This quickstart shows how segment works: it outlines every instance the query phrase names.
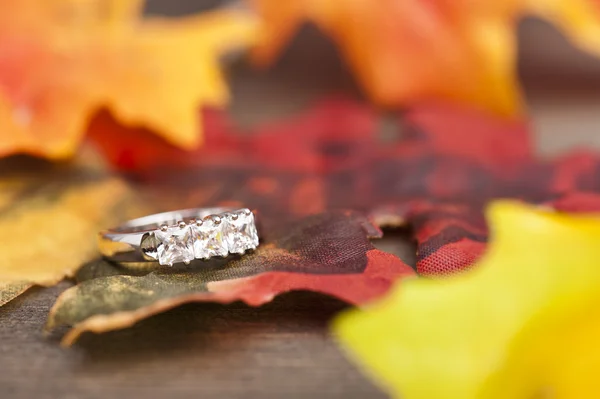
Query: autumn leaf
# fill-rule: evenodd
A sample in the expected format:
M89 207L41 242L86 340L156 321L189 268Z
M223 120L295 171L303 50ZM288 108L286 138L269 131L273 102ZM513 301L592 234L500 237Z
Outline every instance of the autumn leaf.
M597 341L600 323L600 269L596 266L600 255L600 217L567 215L507 201L493 204L487 209L492 231L492 242L486 254L472 271L444 280L407 280L383 300L362 311L356 310L342 315L333 326L341 344L348 349L349 354L396 397L410 398L526 398L550 396L560 398L596 397L598 393L595 371L600 364L600 348Z
M6 168L12 170L0 179L0 190L4 199L0 201L0 241L2 245L2 255L0 259L0 306L9 301L33 285L53 285L68 276L72 276L81 265L97 255L95 236L98 230L136 214L141 208L129 187L120 179L112 176L98 168L82 162L67 166L36 165L28 169L25 164L31 164L31 160L23 159L19 166Z
M420 274L431 276L449 275L470 268L486 249L488 233L483 211L487 203L498 198L513 198L575 212L600 210L600 181L597 177L600 166L600 154L588 151L574 151L552 158L539 159L535 153L532 133L526 121L512 121L468 108L439 103L421 103L382 118L371 105L341 97L330 97L322 100L302 113L242 130L223 112L205 110L206 144L192 153L166 147L157 139L144 141L145 130L124 129L105 114L93 123L91 135L95 143L116 167L134 174L152 190L157 190L165 210L227 202L260 210L263 221L268 224L290 215L300 216L333 208L356 209L368 214L380 226L410 226L417 245L417 269Z
M70 345L85 331L102 332L128 327L140 320L186 303L208 301L226 303L241 300L252 306L257 306L271 301L276 295L295 290L308 290L329 294L354 304L363 303L384 293L395 280L414 275L414 271L395 256L375 249L368 238L381 237L381 232L362 216L355 213L338 211L309 216L295 222L287 222L274 229L261 230L262 243L255 252L240 257L193 262L187 267L162 268L146 271L129 271L104 261L89 263L77 273L79 284L65 291L57 300L50 313L47 329L66 324L73 327L63 339L63 344Z
M387 106L406 106L418 101L435 99L469 104L505 116L517 116L522 113L522 99L516 74L516 30L519 19L525 15L538 15L546 18L563 28L585 47L600 52L600 12L592 0L578 0L484 1L426 1L384 0L376 2L368 0L317 1L309 0L250 0L262 18L259 41L254 57L259 65L271 64L303 22L313 22L333 39L365 90L375 102Z
M2 0L0 4L3 11L0 17L0 44L3 48L0 61L0 156L23 152L50 158L70 157L78 146L93 115L101 109L108 109L122 124L146 127L174 145L188 149L198 146L202 140L198 108L204 105L221 106L227 101L227 90L220 70L219 57L227 51L247 46L253 41L255 20L241 11L225 10L177 19L144 18L140 16L142 2L135 0L56 0L44 2L29 0L17 2Z

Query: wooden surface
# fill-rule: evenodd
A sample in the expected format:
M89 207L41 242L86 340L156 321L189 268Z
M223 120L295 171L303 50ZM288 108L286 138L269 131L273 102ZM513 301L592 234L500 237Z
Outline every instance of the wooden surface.
M342 355L328 335L327 324L333 314L345 307L343 303L326 297L308 293L294 293L283 296L269 305L257 309L237 304L225 306L207 304L185 306L142 322L132 328L102 335L86 334L74 348L60 349L57 336L42 337L41 330L51 303L67 283L51 289L36 289L0 309L0 398L273 398L314 397L374 398L383 397Z
M36 288L0 309L0 398L281 398L374 398L386 397L348 362L329 335L327 326L332 316L345 307L340 301L310 293L291 293L278 298L270 305L257 309L238 304L227 306L204 304L189 305L149 319L129 329L101 335L86 334L72 349L61 349L58 344L60 332L45 338L41 332L49 309L57 295L70 284L66 282L49 289ZM321 42L309 51L324 62L295 66L305 50L296 47L271 74L252 72L243 67L233 70L234 114L241 124L250 124L277 115L288 114L304 106L321 93L338 90L356 93L349 75L343 73L328 44ZM598 141L600 96L594 93L562 92L546 89L529 91L541 153L552 154L569 145L593 146ZM414 249L401 234L393 234L380 243L383 249L398 253L408 262L414 261Z

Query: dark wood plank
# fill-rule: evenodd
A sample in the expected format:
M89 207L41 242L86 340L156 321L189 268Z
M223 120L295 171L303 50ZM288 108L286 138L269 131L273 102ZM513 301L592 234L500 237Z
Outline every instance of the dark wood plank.
M87 334L72 348L63 349L58 346L59 333L43 338L41 331L49 308L55 298L69 283L63 283L57 287L46 289L35 289L0 309L0 389L3 398L56 398L61 397L84 398L162 398L260 398L264 397L375 398L384 396L347 361L329 335L328 324L332 316L347 306L334 299L311 293L290 293L261 308L253 308L240 304L225 306L206 304L189 305L148 319L129 329L100 335Z

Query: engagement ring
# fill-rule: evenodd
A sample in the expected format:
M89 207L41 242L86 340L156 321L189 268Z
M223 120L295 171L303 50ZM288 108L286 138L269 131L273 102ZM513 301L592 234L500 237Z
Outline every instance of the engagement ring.
M259 239L255 223L254 215L249 209L207 208L196 208L155 214L128 221L122 225L99 234L99 247L101 252L107 259L123 264L136 264L142 262L157 262L161 265L171 266L176 263L188 264L195 259L209 259L213 257L225 257L230 254L243 254L247 251L256 249L259 243Z

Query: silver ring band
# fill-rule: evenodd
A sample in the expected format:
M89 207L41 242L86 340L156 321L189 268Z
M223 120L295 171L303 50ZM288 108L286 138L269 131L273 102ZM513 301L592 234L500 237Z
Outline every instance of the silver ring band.
M259 243L259 239L255 223L254 214L247 208L234 210L229 208L195 208L155 214L131 220L116 228L101 232L99 236L99 249L103 256L112 261L124 264L133 264L153 262L171 266L175 263L189 263L195 259L209 259L213 257L225 257L230 254L243 254L247 251L256 249Z

